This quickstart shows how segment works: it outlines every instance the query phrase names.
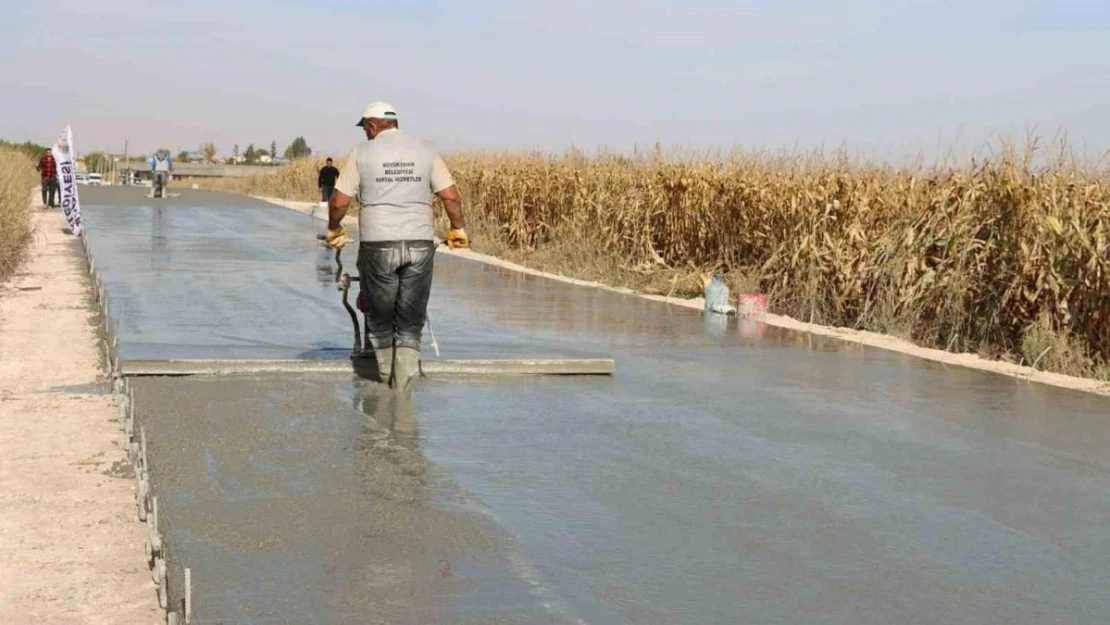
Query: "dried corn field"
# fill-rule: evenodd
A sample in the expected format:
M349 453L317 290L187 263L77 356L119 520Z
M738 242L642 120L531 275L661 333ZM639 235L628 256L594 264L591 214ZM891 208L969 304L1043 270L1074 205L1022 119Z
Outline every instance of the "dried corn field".
M191 180L176 179L172 185L180 187L195 183L204 188L238 193L303 201L319 201L320 193L317 187L317 172L324 164L324 158L314 159L295 160L291 165L274 168L272 173L242 178L222 178Z
M7 279L18 265L30 236L30 209L29 200L32 187L39 181L32 160L22 153L12 149L0 148L0 281Z
M834 160L777 158L761 156L675 161L652 157L508 155L456 155L448 159L466 201L469 227L478 247L545 270L656 292L695 294L705 273L719 267L729 274L735 291L757 288L770 295L771 310L807 321L895 334L926 346L977 353L1076 375L1110 378L1110 184L1097 170L1068 162L1034 166L1030 156L1010 152L964 167L891 168ZM278 174L304 180L314 193L316 163L302 163ZM308 195L275 186L277 180L254 182L250 192L288 197Z

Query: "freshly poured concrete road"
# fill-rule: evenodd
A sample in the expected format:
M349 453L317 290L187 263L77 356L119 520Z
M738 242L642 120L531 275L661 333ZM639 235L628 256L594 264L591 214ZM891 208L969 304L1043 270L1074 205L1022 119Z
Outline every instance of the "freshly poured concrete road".
M722 319L645 300L564 285L441 256L430 313L445 358L537 356L615 356L618 374L610 378L423 380L410 405L399 404L364 381L333 376L161 379L136 382L138 417L148 428L154 477L175 562L193 568L197 622L204 623L884 623L1106 623L1110 601L1110 401L1099 398ZM130 189L82 190L93 254L107 288L124 358L343 357L349 329L308 217L229 196L188 192L156 209Z

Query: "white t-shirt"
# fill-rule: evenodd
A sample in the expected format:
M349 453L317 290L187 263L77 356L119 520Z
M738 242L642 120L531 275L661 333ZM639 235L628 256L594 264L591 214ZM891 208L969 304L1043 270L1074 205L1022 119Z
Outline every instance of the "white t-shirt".
M446 165L433 144L393 129L378 134L375 139L358 145L349 152L336 185L336 190L350 197L358 196L360 203L359 225L361 241L428 240L434 239L434 219L432 204L435 194L454 185L454 181Z

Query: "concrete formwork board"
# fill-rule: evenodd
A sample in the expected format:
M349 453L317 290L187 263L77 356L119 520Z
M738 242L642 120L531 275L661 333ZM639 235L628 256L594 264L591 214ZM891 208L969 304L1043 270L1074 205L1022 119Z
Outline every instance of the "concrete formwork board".
M119 363L120 374L127 377L152 376L223 375L253 375L261 373L356 373L359 365L346 360L172 360L163 361L126 360ZM519 359L515 360L434 360L421 362L421 371L428 376L452 375L456 376L487 375L501 376L554 375L612 375L615 371L615 362L610 359Z

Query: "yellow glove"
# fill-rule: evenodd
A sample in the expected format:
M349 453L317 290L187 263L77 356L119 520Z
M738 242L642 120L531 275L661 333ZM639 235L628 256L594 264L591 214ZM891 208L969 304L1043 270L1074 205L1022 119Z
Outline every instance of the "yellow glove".
M341 249L346 243L350 241L349 234L343 227L333 229L329 229L327 233L326 240L327 245L332 248L337 250Z
M464 249L469 247L469 239L464 229L460 228L458 229L453 229L446 235L446 243L450 249Z

